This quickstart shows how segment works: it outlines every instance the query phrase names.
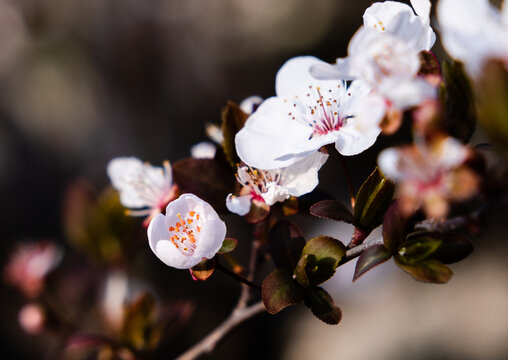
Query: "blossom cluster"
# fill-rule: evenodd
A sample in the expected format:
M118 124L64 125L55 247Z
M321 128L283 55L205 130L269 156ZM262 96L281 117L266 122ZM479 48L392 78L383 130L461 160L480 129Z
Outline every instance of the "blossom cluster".
M363 23L350 40L346 56L331 64L312 56L297 56L286 61L275 75L275 94L265 99L254 95L238 105L229 102L224 111L221 125L208 124L206 131L211 140L192 146L192 157L161 168L145 164L135 158L115 158L108 164L108 175L129 215L148 215L146 222L150 249L167 265L180 269L190 269L194 279L206 280L213 271L218 254L231 252L239 241L226 238L227 228L219 214L243 216L248 223L263 224L264 235L255 235L276 243L267 245L276 269L263 282L263 301L268 311L274 313L305 298L305 302L320 319L328 323L340 322L340 311L318 285L327 280L346 258L346 250L360 246L372 230L383 223L383 244L370 247L358 260L355 279L376 265L392 257L401 268L418 280L441 283L448 281L452 271L445 265L467 256L472 248L468 240L447 232L452 241L427 224L446 224L450 218L486 195L489 185L482 178L486 170L482 157L469 142L476 122L471 85L480 80L488 61L495 60L507 66L508 5L499 11L485 0L440 0L437 7L437 18L443 44L450 55L465 64L465 73L458 62L441 64L432 51L437 37L431 25L431 1L411 0L411 6L395 1L376 2L364 11ZM380 136L389 136L402 129L410 130L410 143L380 150L376 168L355 195L348 170L344 168L351 197L351 210L332 198L316 202L309 208L312 215L353 224L356 229L347 248L341 241L325 236L289 245L282 256L276 250L281 232L300 233L295 226L279 220L303 210L304 196L314 191L319 183L319 171L331 156L338 156L342 163L371 148ZM333 265L318 262L324 255ZM273 295L284 286L285 296ZM318 303L329 305L324 314ZM236 276L244 270L234 265Z
M353 281L389 258L416 280L431 283L446 283L453 274L448 265L469 256L473 248L470 237L479 234L488 214L507 201L508 145L508 0L499 9L486 0L439 0L434 10L429 0L410 0L410 5L396 1L377 1L365 10L361 27L351 36L346 56L329 63L309 54L286 60L274 76L274 92L269 97L251 96L237 104L229 100L221 115L221 124L207 123L204 130L209 139L192 146L189 157L154 166L133 156L116 157L105 168L112 186L98 196L84 186L74 186L66 200L65 222L70 248L77 248L105 269L102 282L94 276L88 283L100 282L103 289L98 307L109 331L116 336L74 336L70 342L76 347L94 346L110 352L110 357L131 359L154 350L167 323L185 323L192 309L191 303L174 304L173 312L157 314L155 297L148 292L132 297L133 282L126 269L133 253L141 254L134 240L137 225L150 249L161 262L173 268L190 270L191 279L205 281L218 269L245 285L233 315L235 324L262 310L274 314L288 306L303 302L323 323L338 324L343 314L322 286L344 264L357 258ZM75 279L73 270L66 276L53 276L61 266L70 266L61 247L47 240L17 248L4 271L5 281L18 288L29 302L19 312L19 322L28 334L38 334L47 329L78 329L73 322L69 324L51 298L51 289L64 288ZM324 235L307 239L295 220L296 213L350 224L353 229L349 242ZM345 205L320 186L320 179L333 165L333 157L341 163L344 177L332 183L349 193L350 204ZM228 237L239 227L226 227L231 218L253 232L252 241ZM251 244L251 260L243 266L231 252ZM353 182L348 163L363 168L369 167L370 176ZM441 62L433 52L435 43L439 40L452 60ZM257 265L273 269L258 283ZM258 304L251 304L251 288L261 291ZM143 218L142 224L131 217Z

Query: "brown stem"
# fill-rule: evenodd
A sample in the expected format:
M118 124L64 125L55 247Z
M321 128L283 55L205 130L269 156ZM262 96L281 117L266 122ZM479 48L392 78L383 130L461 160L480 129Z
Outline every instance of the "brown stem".
M250 287L255 288L260 290L261 286L252 282L247 279L246 279L225 267L217 261L216 262L216 269L217 269L223 272L238 281Z
M357 246L362 244L369 234L369 232L367 232L357 227L355 227L350 243L348 244L348 248L353 248Z
M215 348L220 340L226 335L235 327L244 321L266 309L262 301L260 301L250 306L247 306L250 296L250 287L261 289L259 285L253 283L258 255L258 250L260 246L260 238L255 238L252 246L249 264L249 272L246 279L225 268L219 263L215 264L217 268L238 280L242 282L242 291L236 306L228 318L220 325L202 340L177 358L177 360L192 360L205 353L211 353Z
M252 246L250 258L249 263L249 271L247 277L247 281L253 281L256 269L256 265L258 257L258 250L260 246L260 242L259 239L254 239ZM237 306L238 308L242 308L246 307L251 295L249 286L242 286L242 290Z
M368 242L369 243L364 243L354 247L346 251L346 253L342 258L338 266L340 266L358 257L368 248L372 246L376 245L376 243Z
M264 304L260 301L248 307L240 308L235 308L228 318L220 325L202 340L178 357L177 360L192 360L205 353L211 353L215 348L220 340L235 327L244 321L259 313L265 311Z

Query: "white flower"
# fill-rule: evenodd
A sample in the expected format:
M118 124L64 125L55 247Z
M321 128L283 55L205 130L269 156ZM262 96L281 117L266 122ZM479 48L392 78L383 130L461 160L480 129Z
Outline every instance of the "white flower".
M508 1L504 0L501 12L486 0L439 0L437 12L441 36L444 47L451 56L463 62L466 66L467 71L475 78L479 75L486 60L492 58L503 59L508 63Z
M248 214L253 200L261 201L271 206L277 202L281 202L292 196L298 197L310 192L318 185L318 172L322 165L326 162L328 155L320 152L316 152L312 154L288 167L282 169L264 170L254 169L248 166L243 166L238 168L237 179L242 186L239 197L229 193L226 202L227 208L232 212L242 216Z
M368 8L363 15L364 25L365 29L375 29L378 33L393 36L405 42L411 48L417 52L424 50L430 50L435 42L436 37L434 32L430 26L430 12L431 4L429 0L410 0L414 10L409 6L400 2L388 1L375 3Z
M226 234L226 228L225 224L210 205L193 194L183 194L177 199L168 204L165 215L159 214L150 222L147 233L150 247L157 257L167 265L180 269L190 269L204 259L212 259L221 246Z
M385 104L381 98L371 93L370 88L359 82L354 82L347 88L344 81L330 80L317 80L310 75L309 70L311 66L325 63L314 57L307 56L290 59L282 66L276 77L276 96L265 100L247 120L245 126L236 134L235 143L238 156L249 166L267 170L287 167L315 152L324 145L334 143L337 150L344 155L355 155L369 148L375 141L380 132L379 123L385 113Z
M212 159L215 157L216 151L216 145L208 141L203 141L192 146L190 151L193 158L200 159Z
M381 3L375 3L364 12L364 25L356 33L351 40L348 47L348 58L338 59L335 65L322 64L313 66L311 70L312 75L320 79L359 79L364 81L381 95L388 100L390 105L402 110L411 107L436 96L437 89L418 75L420 64L419 52L423 50L429 50L435 42L435 35L429 24L430 1L426 0L412 1L417 16L409 6L398 2L388 1Z
M434 139L431 143L418 143L414 145L396 148L390 148L381 152L378 158L378 165L385 175L399 183L398 192L402 208L406 213L410 213L417 207L422 206L427 214L432 217L444 217L448 210L448 202L454 200L462 200L471 196L477 190L477 179L473 172L466 167L462 166L470 153L469 149L452 137Z
M128 214L136 216L143 216L153 214L160 211L167 203L175 197L176 187L172 183L172 176L171 167L168 161L163 163L164 168L152 166L134 157L119 157L110 161L107 168L107 172L113 186L119 191L121 204L130 209L149 208L144 210L129 211Z

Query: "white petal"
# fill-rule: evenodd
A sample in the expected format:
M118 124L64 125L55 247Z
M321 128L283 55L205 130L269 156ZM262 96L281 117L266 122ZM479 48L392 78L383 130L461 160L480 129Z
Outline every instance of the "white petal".
M226 201L226 205L229 211L238 215L243 216L247 214L250 210L251 205L252 197L251 195L237 196L232 195L234 194L228 194Z
M108 163L107 168L107 173L114 187L118 189L122 188L130 183L130 174L135 174L140 173L143 165L142 161L137 158L133 157L118 157L113 159Z
M451 137L448 137L439 144L439 147L435 149L434 154L433 154L438 162L445 167L449 169L461 165L465 160L468 154L468 148L461 143L457 140Z
M428 18L430 17L431 3L429 0L411 0L411 4L417 15L423 18Z
M211 140L217 144L221 145L224 141L224 138L222 130L218 125L211 123L206 123L205 126L205 130L207 135Z
M226 234L226 228L225 224L218 216L214 210L215 218L208 218L205 223L200 234L198 246L193 256L199 259L198 262L205 258L209 259L213 258L222 245L224 239Z
M250 96L242 101L239 106L245 113L249 115L263 102L263 98L259 96Z
M170 236L164 215L159 214L153 218L149 225L147 232L150 247L156 256L167 265L177 268L186 268L187 260L181 258L188 258L181 254L181 253L169 240Z
M159 259L169 266L179 269L187 269L191 268L199 263L202 259L195 256L186 256L181 253L174 245L170 240L161 240L157 242L156 247L155 253Z
M262 193L262 195L263 199L268 206L271 206L277 202L281 202L284 201L290 197L290 195L287 189L286 188L275 183L268 183L267 186L266 192Z
M288 166L318 149L325 144L334 142L334 137L324 136L317 136L309 140L312 133L312 128L292 119L288 114L292 109L291 104L278 97L273 97L264 101L255 113L250 116L245 125L237 134L235 139L236 151L241 160L251 166L261 169L275 169Z
M325 63L312 65L310 69L311 75L317 79L322 79L326 80L329 79L352 80L355 78L351 75L351 71L349 61L346 57L345 59L337 59L336 64L329 64Z
M381 129L379 125L385 114L386 108L385 102L383 98L373 93L369 93L369 88L359 81L354 81L349 88L352 100L349 106L348 113L354 116L346 121L346 125L341 128L338 132L338 138L335 144L336 149L343 155L349 156L358 154L364 151L373 145L381 131Z
M310 70L313 66L325 66L329 64L311 56L302 56L290 59L281 67L276 76L276 93L278 97L289 98L296 96L304 98L309 91L309 86L327 88L336 88L338 83L336 80L318 80L311 75Z
M171 186L171 170L170 166L166 166L166 170L146 164L134 157L119 157L110 161L107 168L107 172L113 185L120 193L120 200L123 205L130 208L151 207L157 206L160 201L165 197Z
M286 188L289 194L289 195L297 197L301 196L314 190L314 188L319 184L318 175L318 171L326 161L328 157L328 155L318 151L310 155L290 166L281 170L281 176L280 185Z
M192 146L191 149L191 155L193 158L200 159L212 159L215 157L216 151L216 147L213 143L206 141L204 141L199 143Z
M420 104L426 100L436 98L437 94L437 88L426 81L423 78L417 77L411 78L389 78L379 84L378 91L391 101L394 107L403 110Z
M379 154L378 159L378 165L380 169L384 174L386 176L390 178L395 180L399 180L404 175L399 171L399 166L400 152L395 148L389 148L384 150Z

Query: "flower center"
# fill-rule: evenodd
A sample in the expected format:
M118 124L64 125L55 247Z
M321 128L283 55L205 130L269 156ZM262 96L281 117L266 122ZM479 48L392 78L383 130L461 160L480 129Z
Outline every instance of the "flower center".
M186 216L182 217L180 213L177 214L178 220L174 225L169 227L170 239L175 246L183 255L190 256L194 253L197 247L197 241L202 228L200 227L201 221L200 214L193 210L188 212Z
M261 170L253 168L249 166L245 166L237 169L239 170L235 175L238 181L244 188L248 188L253 198L257 200L264 201L262 195L268 191L268 184L273 183L278 184L281 178L281 170Z
M309 92L306 94L307 98L307 108L304 115L298 118L301 121L312 128L312 132L309 137L309 141L314 135L325 135L330 132L339 130L351 116L341 116L339 109L340 105L335 92L330 89L323 95L320 87L314 87L309 84ZM288 114L294 121L297 117L293 112L289 112ZM297 107L297 103L293 103L293 107ZM338 89L340 89L342 85L338 85ZM350 92L346 95L350 96Z

